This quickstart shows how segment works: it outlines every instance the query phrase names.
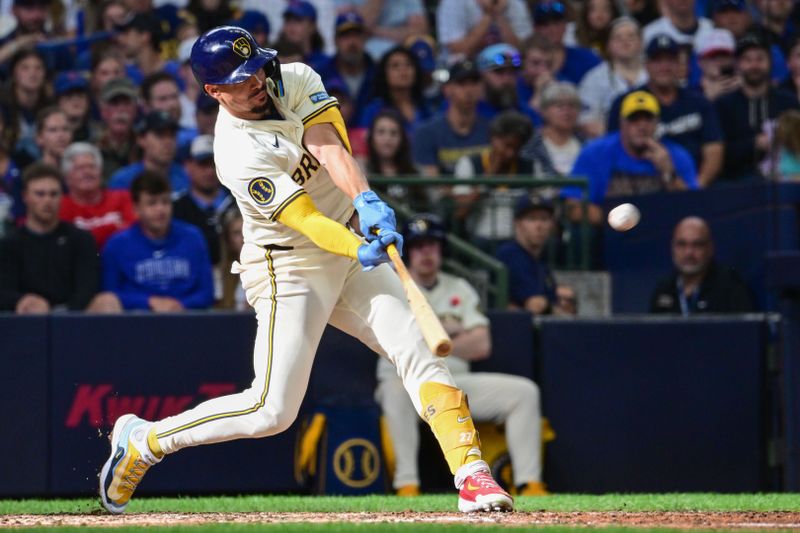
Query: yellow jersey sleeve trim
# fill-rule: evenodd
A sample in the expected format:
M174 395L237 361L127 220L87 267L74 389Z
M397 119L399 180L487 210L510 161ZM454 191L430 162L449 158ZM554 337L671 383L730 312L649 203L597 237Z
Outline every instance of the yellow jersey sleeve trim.
M320 212L309 195L300 193L293 201L284 204L276 219L281 223L305 235L318 247L328 252L358 260L357 250L362 244L360 239L341 224L327 217Z
M283 210L292 202L301 195L306 194L306 192L303 188L294 192L281 203L275 210L270 218L274 221L278 219Z
M342 140L345 147L351 155L352 151L347 132L346 125L338 107L338 103L332 102L307 117L303 121L306 130L313 125L317 124L328 123L334 127Z

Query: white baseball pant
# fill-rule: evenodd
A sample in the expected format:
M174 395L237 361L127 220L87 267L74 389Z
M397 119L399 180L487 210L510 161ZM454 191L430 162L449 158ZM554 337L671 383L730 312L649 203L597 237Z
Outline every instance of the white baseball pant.
M242 392L209 400L181 414L158 421L155 425L159 445L166 454L186 447L245 438L264 437L285 431L296 418L307 387L316 349L327 323L357 338L378 353L388 358L397 368L407 394L417 412L421 411L419 389L422 382L431 381L456 386L443 360L430 352L415 322L398 278L388 265L382 265L369 272L362 272L360 264L350 259L330 254L312 246L299 249L267 251L247 243L242 254L241 278L249 301L256 309L258 324L253 360L255 377L250 388Z

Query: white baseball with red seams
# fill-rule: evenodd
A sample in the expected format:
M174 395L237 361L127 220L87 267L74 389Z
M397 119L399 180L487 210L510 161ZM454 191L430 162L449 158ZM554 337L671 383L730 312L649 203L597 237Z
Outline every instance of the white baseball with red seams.
M641 217L639 209L634 205L630 203L624 203L612 209L608 214L608 222L611 227L618 231L627 231L635 227L639 222Z

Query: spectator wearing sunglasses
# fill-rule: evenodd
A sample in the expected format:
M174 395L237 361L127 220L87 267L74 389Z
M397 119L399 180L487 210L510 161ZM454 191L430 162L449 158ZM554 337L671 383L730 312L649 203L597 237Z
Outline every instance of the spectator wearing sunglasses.
M543 36L554 46L553 63L553 70L557 79L568 81L577 85L588 71L599 64L601 60L597 54L588 48L567 46L563 44L565 34L567 26L567 16L565 4L559 0L546 0L536 5L533 12L534 26L534 32Z
M522 62L519 50L507 44L501 43L486 47L479 55L477 59L477 65L482 77L484 99L478 104L478 113L483 117L490 120L503 111L512 110L519 111L528 117L535 126L541 124L541 117L519 97L518 88L518 80L519 72Z

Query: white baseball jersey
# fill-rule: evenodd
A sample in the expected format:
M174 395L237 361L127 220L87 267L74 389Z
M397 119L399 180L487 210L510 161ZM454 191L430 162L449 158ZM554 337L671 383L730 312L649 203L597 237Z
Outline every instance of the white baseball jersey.
M281 66L285 96L278 98L272 90L274 86L271 80L267 80L270 95L280 117L263 120L245 120L234 117L224 109L220 108L215 130L214 152L217 171L220 181L233 193L244 217L243 232L245 242L259 245L303 246L311 243L307 237L275 221L281 212L291 201L304 192L309 194L319 210L331 219L344 223L354 213L351 201L333 182L324 167L303 147L304 124L337 105L337 100L327 94L319 75L304 63L295 63Z

